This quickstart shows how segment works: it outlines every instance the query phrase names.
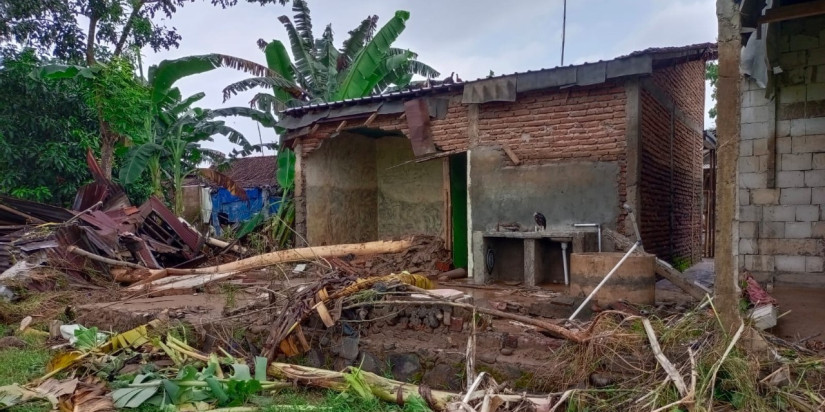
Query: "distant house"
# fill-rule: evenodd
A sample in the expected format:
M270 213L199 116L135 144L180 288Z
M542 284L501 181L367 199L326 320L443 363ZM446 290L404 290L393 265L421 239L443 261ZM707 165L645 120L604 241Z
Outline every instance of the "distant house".
M218 186L203 179L190 179L185 189L185 203L184 217L190 221L198 220L202 223L211 225L217 234L221 233L220 225L232 224L246 221L262 210L266 213L273 213L277 211L280 195L280 189L277 184L276 175L276 156L258 156L234 159L230 162L228 170L221 171L245 189L248 200L244 201L233 195L226 188Z

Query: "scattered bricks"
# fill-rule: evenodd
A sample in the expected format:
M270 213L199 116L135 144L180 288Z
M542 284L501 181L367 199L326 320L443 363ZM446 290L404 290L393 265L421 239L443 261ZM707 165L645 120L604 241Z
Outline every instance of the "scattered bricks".
M825 271L825 259L822 257L818 257L810 256L805 258L805 271L810 273L821 272Z
M812 228L812 237L815 238L825 238L825 222L814 222Z
M819 206L813 205L809 205L805 206L796 206L796 220L799 222L811 222L818 221L820 214L820 210Z
M739 221L760 221L762 218L762 206L740 206L739 211Z
M463 329L464 322L463 318L459 317L452 317L451 319L451 323L449 329L452 332L461 332Z
M760 222L759 225L759 234L760 238L785 238L785 222Z
M774 256L766 255L749 255L745 257L745 268L752 271L771 271L775 270L775 261Z
M780 195L780 205L807 205L811 203L811 188L782 188Z
M758 254L758 247L756 239L739 239L739 253L747 255Z
M757 233L757 228L756 230L757 222L739 222L739 234L740 238L755 238Z
M812 163L812 157L810 153L803 153L799 154L781 154L781 161L780 170L784 171L805 170L810 170Z
M775 256L775 261L776 271L799 272L804 272L806 265L805 261L805 257L801 256Z
M780 188L787 188L804 187L804 172L800 171L785 171L777 173L776 185Z
M767 187L767 175L764 173L739 173L739 181L740 187L750 189L763 188Z
M809 187L825 187L825 170L811 170L805 172L805 185Z
M810 238L812 233L812 224L809 222L789 222L785 224L785 238L792 239L801 239Z
M753 141L753 155L758 156L767 155L769 152L769 139L758 139Z
M796 210L794 206L767 206L763 208L764 222L791 222L796 221Z
M825 252L825 242L821 239L759 239L758 244L760 253L767 255L786 255L809 256L822 256Z
M751 192L751 204L758 205L770 205L777 204L779 200L779 189L756 189Z

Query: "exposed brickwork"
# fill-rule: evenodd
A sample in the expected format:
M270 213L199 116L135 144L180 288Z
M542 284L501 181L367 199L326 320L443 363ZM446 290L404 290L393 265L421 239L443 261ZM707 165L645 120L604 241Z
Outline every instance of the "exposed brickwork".
M701 241L702 227L701 220L702 172L701 165L702 133L694 127L702 124L704 104L704 62L692 62L658 70L653 74L650 87L643 87L641 98L642 121L641 188L642 205L640 229L647 250L672 261L681 260L696 262L701 256ZM674 111L662 104L663 97L675 106ZM657 89L665 96L655 96L649 89Z

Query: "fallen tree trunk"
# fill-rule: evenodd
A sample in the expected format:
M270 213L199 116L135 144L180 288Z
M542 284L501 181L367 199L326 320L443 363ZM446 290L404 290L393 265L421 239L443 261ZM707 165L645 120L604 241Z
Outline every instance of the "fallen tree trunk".
M705 296L707 292L703 290L684 277L682 273L678 271L666 262L656 257L656 264L655 273L667 279L672 283L697 300L702 300ZM629 250L635 242L620 234L610 229L603 229L604 236L613 241L617 247L625 251Z
M358 372L373 394L378 398L384 401L402 404L413 397L419 396L425 399L431 408L438 410L444 410L449 402L459 398L459 394L442 391L432 390L407 383L384 378L375 374L363 370ZM346 379L344 372L338 372L302 366L273 362L268 368L268 373L276 378L291 380L305 385L334 390L340 392L346 391L350 386Z
M140 286L145 285L169 275L215 275L233 273L240 273L255 270L262 269L275 264L291 262L305 261L350 255L364 255L402 252L411 246L411 240L401 240L397 241L378 241L354 244L345 244L282 250L252 257L225 264L203 268L181 269L172 268L156 270L149 270L152 275L128 288L133 290Z

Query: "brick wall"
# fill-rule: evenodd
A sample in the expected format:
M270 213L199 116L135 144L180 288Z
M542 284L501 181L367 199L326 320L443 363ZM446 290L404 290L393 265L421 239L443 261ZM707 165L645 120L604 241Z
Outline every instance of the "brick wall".
M783 22L778 32L779 64L783 72L775 78L777 87L775 98L769 99L765 90L748 78L743 81L742 92L741 133L739 167L739 244L740 266L761 278L775 277L781 282L825 284L823 256L825 252L825 223L822 218L822 206L825 201L825 28L825 16Z
M641 193L640 229L646 250L672 262L680 260L693 263L701 259L702 220L701 216L702 192L702 130L704 103L704 62L697 61L655 70L650 79L643 82L640 95L641 105Z

